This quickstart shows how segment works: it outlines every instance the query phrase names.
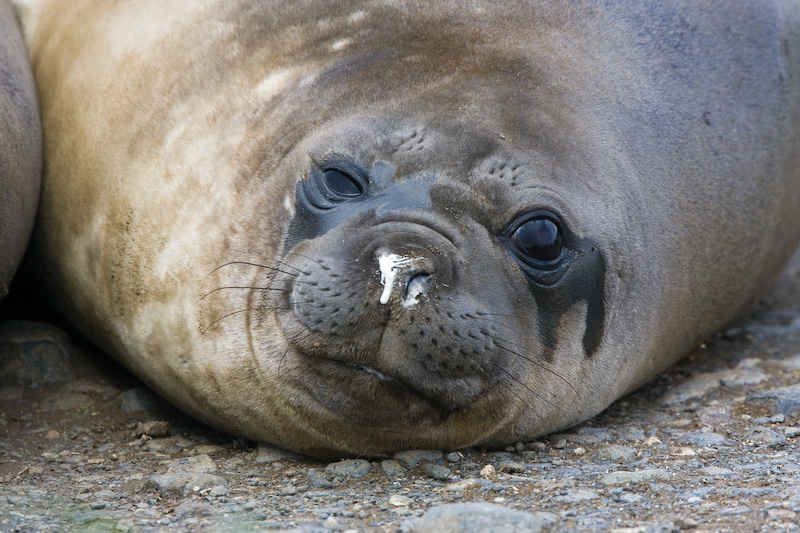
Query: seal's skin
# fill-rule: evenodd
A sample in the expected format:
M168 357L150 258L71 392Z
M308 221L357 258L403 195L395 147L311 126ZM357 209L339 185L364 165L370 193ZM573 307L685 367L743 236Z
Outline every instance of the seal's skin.
M585 419L644 382L752 306L789 257L800 238L800 26L796 2L435 2L224 1L198 2L48 0L20 5L41 99L47 164L36 249L60 305L77 326L159 392L190 413L226 431L316 456L381 455L405 448L495 446L543 434Z
M35 217L41 179L42 154L40 121L35 87L26 51L12 5L5 0L0 0L0 299L8 293L8 285L17 268L28 243Z

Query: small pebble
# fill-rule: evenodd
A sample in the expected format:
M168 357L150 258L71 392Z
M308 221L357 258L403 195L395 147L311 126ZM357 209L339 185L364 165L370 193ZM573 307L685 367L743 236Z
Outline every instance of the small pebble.
M617 462L627 461L633 458L636 453L636 449L628 446L611 445L601 449L597 452L596 457L601 460L605 460Z
M332 488L333 484L328 480L324 473L314 468L308 470L307 477L311 486L315 488L322 489Z
M498 467L499 470L505 472L516 473L525 472L526 468L524 464L516 461L504 461L499 464Z
M546 444L542 442L536 441L537 442L532 442L527 445L527 448L532 451L541 452L546 452L547 448Z
M438 450L407 450L395 454L393 459L399 462L409 469L413 469L423 461L435 462L440 460L443 456L442 452Z
M299 490L295 485L291 484L286 484L281 487L281 494L285 495L290 496L298 494Z
M480 472L480 476L483 478L487 478L487 479L494 476L496 472L496 470L494 466L490 464L487 464L482 468Z
M458 463L462 461L464 455L459 452L452 452L448 454L447 454L445 458L450 462L454 463Z
M394 460L384 460L380 463L382 469L387 476L392 479L402 478L407 475L407 471L398 461Z
M363 477L371 471L372 466L366 459L349 459L330 464L326 467L325 472L332 475L344 477L359 478Z
M396 494L390 497L389 500L390 505L395 506L393 507L410 506L413 501L408 496Z
M136 429L135 433L138 438L146 435L152 438L163 438L168 436L169 432L169 423L161 420L154 421L151 421L139 423Z
M691 518L685 517L683 518L679 518L674 522L675 526L679 529L693 529L700 525L700 522Z
M794 438L800 436L800 427L788 427L784 429L784 432L787 438Z
M624 471L619 471L610 473L604 476L601 481L605 485L617 485L629 483L635 484L643 482L654 481L669 481L670 475L665 469L650 469L652 470L632 471L634 472Z
M452 474L450 470L443 466L435 464L428 464L423 467L425 474L434 479L439 480L446 480L450 478Z

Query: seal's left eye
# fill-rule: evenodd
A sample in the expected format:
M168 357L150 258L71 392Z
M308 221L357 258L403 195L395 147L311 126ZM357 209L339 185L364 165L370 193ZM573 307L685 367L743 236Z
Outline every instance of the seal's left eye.
M326 169L323 173L324 180L326 185L330 191L339 196L346 198L351 198L359 196L364 192L361 184L356 179L344 172L336 169Z

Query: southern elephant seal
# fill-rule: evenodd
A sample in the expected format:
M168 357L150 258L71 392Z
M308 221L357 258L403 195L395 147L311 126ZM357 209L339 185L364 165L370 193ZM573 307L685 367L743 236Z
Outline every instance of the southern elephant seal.
M400 448L494 446L545 433L584 420L644 382L750 307L779 271L800 238L800 105L800 24L796 2L552 2L356 2L156 1L43 0L20 5L40 95L47 163L37 240L38 254L60 305L79 328L172 402L214 427L316 456L388 454Z
M5 0L0 0L0 300L7 294L10 281L15 272L27 245L34 222L41 178L42 153L40 124L35 87L24 43L19 30L12 5Z

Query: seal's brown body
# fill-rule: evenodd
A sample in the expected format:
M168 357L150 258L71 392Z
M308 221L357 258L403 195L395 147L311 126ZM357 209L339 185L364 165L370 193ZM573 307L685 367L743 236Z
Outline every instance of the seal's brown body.
M750 307L779 271L800 238L800 15L793 1L702 5L692 2L439 2L433 4L364 2L120 2L45 0L20 6L41 100L47 163L37 249L60 305L82 330L162 394L190 413L222 429L313 455L384 454L403 448L497 445L549 432L587 418L647 380Z

